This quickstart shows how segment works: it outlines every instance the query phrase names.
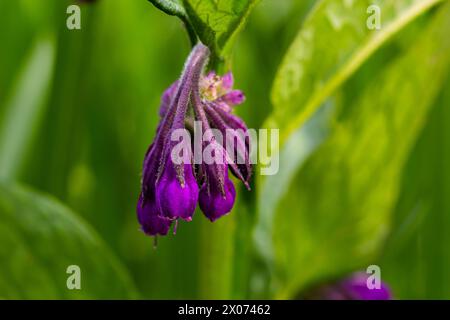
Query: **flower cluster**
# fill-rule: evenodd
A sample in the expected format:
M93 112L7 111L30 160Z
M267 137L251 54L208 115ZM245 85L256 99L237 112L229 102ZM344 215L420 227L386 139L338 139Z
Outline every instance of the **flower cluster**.
M162 97L159 114L161 119L153 142L145 155L140 194L137 207L137 216L142 229L148 236L167 235L172 223L180 219L191 222L197 203L207 218L213 221L230 212L234 204L236 195L235 187L228 174L228 169L248 187L252 169L249 157L249 141L236 136L235 149L230 152L224 147L224 142L217 138L212 128L224 133L227 129L248 131L245 123L238 117L231 113L234 106L241 104L245 98L241 91L233 89L233 75L229 73L221 77L212 72L206 75L202 74L209 56L209 49L201 43L194 47L187 60L181 77L165 91ZM183 152L178 161L173 161L173 153L176 143L170 138L173 131L181 129L191 129L193 121L199 121L206 136L202 143L213 150L215 158L223 160L208 164L204 162L198 163L192 160L195 156L190 144ZM245 161L234 161L238 158Z

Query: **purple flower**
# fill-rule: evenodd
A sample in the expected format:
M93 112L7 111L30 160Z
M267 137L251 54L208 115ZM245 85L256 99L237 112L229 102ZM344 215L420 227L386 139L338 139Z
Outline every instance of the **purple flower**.
M150 236L154 236L158 234L162 235L166 235L170 228L172 222L169 218L162 217L157 214L158 210L156 210L154 204L148 204L144 207L142 197L139 197L137 208L137 212L138 220L141 226L142 231L146 234Z
M381 282L379 288L368 286L368 279L369 275L363 272L359 272L353 274L349 277L321 287L315 290L309 297L314 299L337 300L388 300L392 299L391 291L385 283Z
M222 164L204 165L205 180L200 191L199 204L201 209L207 218L213 222L222 216L230 212L234 204L236 193L234 185L228 176L228 169L226 159L225 151L222 146L219 145L213 137L210 143L213 147L214 151L222 159Z
M232 73L230 72L226 74L222 77L219 76L213 71L206 76L201 79L200 86L200 93L208 100L212 102L217 106L222 108L227 111L231 111L234 106L241 104L245 101L245 97L241 90L233 90L234 80Z
M212 221L230 212L234 204L236 195L235 187L228 175L228 169L248 187L252 171L249 154L250 144L245 123L239 118L231 113L235 106L244 102L245 98L241 91L233 89L234 78L230 72L221 77L212 72L204 76L203 72L209 56L209 49L202 44L198 44L194 48L188 58L180 79L174 82L162 95L159 113L161 119L153 142L146 153L144 160L140 194L137 210L138 220L144 232L151 236L166 235L173 221L180 219L191 221L198 202L205 216ZM184 141L181 155L177 153L179 145L170 138L179 130L184 130L194 121L199 121L207 139L203 141L202 147L209 147L213 150L214 158L219 160L212 163L205 161L193 164L194 155L190 142ZM242 133L228 137L227 130L236 130ZM216 129L227 139L222 142L219 136L210 129ZM229 143L234 147L230 150L226 147Z

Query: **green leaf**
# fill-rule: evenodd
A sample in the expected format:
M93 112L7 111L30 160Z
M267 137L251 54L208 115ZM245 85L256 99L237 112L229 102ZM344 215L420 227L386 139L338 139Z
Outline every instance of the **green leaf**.
M281 128L281 144L307 120L336 89L343 83L378 49L413 20L443 0L380 0L376 1L368 0L349 1L335 0L322 0L316 6L295 39L283 60L276 77L272 92L272 100L274 107L274 114L267 122L267 126ZM381 27L380 31L368 29L366 22L370 15L367 9L374 4L380 7L381 13Z
M20 186L10 186L0 183L0 256L1 264L0 297L8 299L80 299L131 298L136 297L134 287L126 271L92 229L79 219L68 209L53 199L36 193ZM66 283L69 276L66 272L69 265L78 265L81 270L81 290L69 290Z
M321 144L328 135L328 126L333 108L329 105L321 110L315 115L299 130L292 135L279 155L280 159L279 170L275 175L267 176L258 176L257 184L261 186L258 196L259 202L258 218L259 220L255 232L255 237L256 247L261 255L267 260L271 261L274 253L271 243L271 237L267 237L267 234L271 234L273 222L273 214L280 199L286 192L286 187L292 183L292 179L295 174L308 158Z
M184 7L195 30L201 41L211 49L212 53L212 65L216 66L220 65L227 54L227 50L231 47L232 40L244 24L251 10L260 0L183 0Z
M340 102L341 114L332 127L332 134L293 176L289 184L285 185L272 216L270 233L258 235L270 239L273 247L273 256L265 259L274 274L272 286L275 296L282 298L291 297L311 284L366 266L376 258L390 228L390 219L399 191L402 169L420 130L449 69L450 57L450 40L447 33L450 27L450 4L436 14L431 22L408 48L371 76L365 86L356 94L352 91ZM265 207L265 198L259 197L259 207ZM271 189L271 185L260 186Z
M186 13L183 6L182 6L178 0L148 0L156 7L166 13L170 15L180 16L184 16L187 14Z
M396 206L393 222L395 230L386 245L386 249L381 265L383 271L383 278L389 283L398 299L450 299L450 277L448 273L450 266L450 252L448 245L450 238L450 200L448 196L450 189L450 171L447 166L450 161L450 127L447 122L450 117L450 78L447 78L447 85L443 88L442 93L413 152L403 175L402 188L402 194Z
M24 63L22 71L19 76L14 90L6 105L4 106L5 112L2 123L0 123L0 177L10 179L14 178L18 173L21 168L25 154L28 150L33 137L39 126L47 106L46 100L51 83L53 73L55 50L55 45L52 38L43 38L37 42L31 50L29 57Z

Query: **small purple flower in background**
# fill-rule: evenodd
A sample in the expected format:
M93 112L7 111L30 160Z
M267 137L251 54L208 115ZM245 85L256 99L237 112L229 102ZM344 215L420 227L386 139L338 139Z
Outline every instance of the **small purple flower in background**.
M138 220L144 233L151 236L166 235L174 221L180 219L191 221L198 202L207 219L214 221L231 211L235 201L236 193L234 185L228 175L228 169L249 188L249 182L252 171L249 153L250 141L241 135L233 135L234 149L230 151L225 148L226 141L221 141L213 129L228 139L228 130L240 130L246 134L247 128L243 120L231 113L234 107L244 102L245 98L241 91L233 89L233 77L231 72L221 77L212 72L204 76L203 71L209 56L209 49L201 43L194 47L187 60L181 77L163 93L159 113L161 120L158 126L155 138L144 157L141 191L137 207ZM203 161L199 164L193 161L194 156L190 143L184 150L179 161L174 162L172 157L176 144L171 138L173 132L190 126L195 121L200 121L205 137L202 148L209 147L220 161L210 164Z
M367 281L369 275L363 272L359 272L353 274L349 277L330 284L324 285L312 291L313 292L307 295L308 299L337 300L388 300L392 299L391 291L385 283L381 282L380 288L368 288Z

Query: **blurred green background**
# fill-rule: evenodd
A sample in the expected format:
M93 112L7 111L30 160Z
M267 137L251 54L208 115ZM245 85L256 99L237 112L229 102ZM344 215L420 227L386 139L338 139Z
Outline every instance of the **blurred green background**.
M143 157L157 127L160 95L179 75L191 44L179 19L164 14L145 0L107 0L82 5L82 30L66 29L66 9L74 0L15 0L0 3L0 298L48 299L93 298L207 299L226 298L297 298L313 287L375 264L381 265L382 279L390 285L397 299L450 299L450 147L450 36L450 7L448 1L352 1L262 0L257 4L237 38L230 62L238 87L246 93L247 102L235 110L251 128L272 127L281 129L280 173L266 178L255 173L251 193L239 186L237 203L232 213L213 224L197 213L192 223L180 223L177 234L158 239L158 249L153 249L153 240L140 233L135 213ZM374 2L382 7L383 28L377 32L369 31L365 24L367 6ZM82 290L66 289L66 267L79 264L82 274Z

